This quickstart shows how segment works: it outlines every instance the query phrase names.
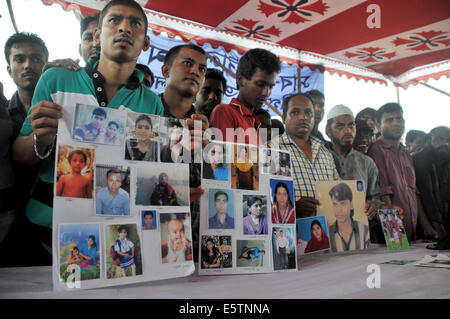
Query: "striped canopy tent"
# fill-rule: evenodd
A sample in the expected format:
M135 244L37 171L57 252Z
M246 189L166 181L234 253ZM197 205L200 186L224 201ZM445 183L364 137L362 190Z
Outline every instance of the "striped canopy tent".
M221 46L227 51L234 49L241 54L251 48L259 47L268 49L278 55L282 61L302 67L306 66L310 68L373 82L386 83L390 81L396 86L405 88L420 81L426 82L430 78L438 79L442 76L450 77L450 1L446 0L254 0L235 0L231 1L215 0L170 0L138 0L148 16L149 28L156 34L163 32L172 37L179 36L186 42L193 41L200 45L208 43L214 48ZM66 10L75 10L84 16L97 12L102 9L109 0L41 0L45 5L59 4Z

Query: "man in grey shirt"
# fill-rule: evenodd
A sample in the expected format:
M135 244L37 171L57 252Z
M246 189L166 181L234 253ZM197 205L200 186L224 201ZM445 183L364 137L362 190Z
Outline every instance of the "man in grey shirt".
M356 131L355 120L351 109L343 105L336 105L331 109L327 115L326 133L331 140L330 150L333 156L337 170L341 178L345 180L354 180L363 181L363 189L366 193L366 203L365 212L369 220L369 223L373 229L373 242L383 241L384 239L376 235L380 229L378 229L379 223L377 215L377 210L381 205L380 195L381 195L378 178L378 170L376 164L370 157L355 150L352 145L355 137Z

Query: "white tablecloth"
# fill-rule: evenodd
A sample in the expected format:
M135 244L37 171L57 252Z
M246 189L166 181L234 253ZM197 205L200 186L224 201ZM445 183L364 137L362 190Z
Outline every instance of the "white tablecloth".
M388 252L385 247L376 246L366 251L336 254L323 252L299 257L298 272L283 273L213 276L198 276L196 272L189 277L153 282L88 290L77 289L66 292L53 292L51 267L0 268L0 298L108 298L117 298L198 299L220 299L263 298L272 299L301 298L450 298L450 269L417 267L412 264L401 265L381 264L391 260L420 260L426 255L441 253L449 255L450 251L433 251L425 248L426 244L412 244L411 250L400 252ZM371 273L366 272L369 264L378 264L381 270L381 288L368 288L366 282Z

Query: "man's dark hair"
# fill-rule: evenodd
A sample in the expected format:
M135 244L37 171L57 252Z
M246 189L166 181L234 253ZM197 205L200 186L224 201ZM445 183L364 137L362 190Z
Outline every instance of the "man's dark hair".
M119 124L118 123L114 121L110 121L107 126L108 127L112 125L115 125L118 130L119 128Z
M227 201L228 201L229 198L227 193L223 191L217 191L214 195L214 200L216 200L218 196L223 195L226 197Z
M122 181L122 178L121 171L116 168L112 168L108 170L106 176L108 180L110 174L119 174L121 178Z
M133 8L137 10L142 14L145 26L145 33L147 33L148 24L148 20L146 15L141 5L133 0L110 0L112 1L108 2L101 12L100 12L98 24L99 28L103 27L102 26L103 20L104 18L107 14L110 8L114 6L121 5Z
M408 142L412 142L418 138L418 137L422 137L423 141L423 145L426 141L427 134L423 131L419 130L411 130L406 134L405 141Z
M48 61L49 53L45 43L40 37L33 33L23 32L18 32L20 33L16 33L9 37L5 44L4 51L6 60L8 64L9 65L10 65L10 61L9 60L11 52L11 48L16 44L23 43L34 44L39 46L43 49L46 60L47 61Z
M90 23L95 21L98 25L99 17L99 13L94 13L96 14L89 15L82 19L80 23L80 38L88 27Z
M227 88L227 82L222 72L217 69L212 68L208 68L205 75L205 82L207 79L211 79L220 81L222 84L224 92L224 94Z
M281 121L277 119L273 119L271 120L272 124L272 129L278 128L279 130L279 135L280 135L284 134L285 130L284 124Z
M366 132L370 134L373 134L373 129L369 126L368 125L364 120L362 120L358 119L360 120L355 120L356 130L357 135L360 131L361 133Z
M178 55L179 51L184 48L186 48L194 50L199 52L204 55L206 55L206 52L201 47L191 43L188 44L175 46L170 49L166 54L165 56L163 65L168 65L168 66L172 65L172 64L174 60Z
M325 100L325 97L323 93L318 90L313 89L315 90L310 90L306 92L305 91L305 95L309 96L311 98L321 98Z
M314 104L310 96L305 93L294 93L284 98L282 105L283 115L284 118L287 114L288 109L288 105L291 99L297 96L303 96L307 98L311 101L313 111L314 113Z
M255 48L247 51L244 55L240 58L236 73L236 76L241 75L249 81L258 68L267 74L279 73L281 68L281 62L277 56L271 52L267 50L259 48ZM237 82L237 87L239 90L239 86Z
M361 111L356 114L355 120L362 120L362 116L363 117L367 114L371 115L375 121L376 119L377 121L377 111L375 109L368 107L361 110Z
M68 162L70 163L72 158L74 154L82 155L84 159L85 162L87 162L87 158L86 154L82 151L77 149L78 150L74 150L69 153L68 158Z
M141 64L137 63L139 64L136 64L136 69L140 70L141 71L145 74L150 76L151 80L151 84L155 83L154 82L154 75L153 73L147 65Z
M380 107L377 111L376 115L377 115L376 119L378 123L381 123L381 120L384 113L390 113L400 111L403 115L403 110L400 104L398 103L390 102L392 103L387 103Z
M336 198L336 200L340 201L344 200L348 200L352 201L352 193L351 189L347 184L343 183L340 183L336 185L329 191L329 195L331 199L332 197Z
M253 111L255 112L252 112L256 115L263 115L270 118L271 117L269 112L267 110L260 108Z
M98 115L96 116L101 116L105 118L107 117L107 115L106 111L102 108L97 108L93 110L92 115L93 116Z
M146 211L144 214L144 219L147 215L151 215L154 219L154 213L151 211Z

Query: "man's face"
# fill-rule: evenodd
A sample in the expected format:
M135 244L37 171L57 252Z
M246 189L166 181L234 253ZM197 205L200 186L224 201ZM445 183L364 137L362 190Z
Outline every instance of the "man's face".
M98 53L99 51L99 47L95 44L94 39L94 33L95 29L99 26L97 21L91 21L88 25L88 26L83 32L81 38L81 42L79 48L79 52L86 64L90 57Z
M121 178L120 174L114 173L110 173L108 176L107 182L108 190L112 193L116 193L119 189L122 184Z
M354 148L358 151L364 153L362 154L367 154L367 152L371 144L373 139L373 135L371 132L363 131L357 131L353 145Z
M320 97L313 97L310 99L312 99L314 107L314 113L315 123L315 127L317 128L322 120L324 115L324 99Z
M153 216L150 214L149 214L144 217L144 221L147 226L151 226L153 223Z
M405 122L403 117L403 113L400 111L394 111L396 112L383 113L381 120L381 132L384 138L391 140L400 140L400 139L404 133L405 129Z
M447 156L447 160L450 155L450 129L446 128L437 128L432 134L431 145L433 149L443 156Z
M410 154L418 152L423 146L424 144L424 138L421 136L417 136L413 141L409 142L405 142L405 146L408 151Z
M199 91L196 96L195 106L199 113L206 115L209 118L215 106L221 104L224 93L226 89L223 86L222 81L210 78L209 78L204 81L203 87Z
M182 247L184 235L182 222L180 220L174 219L176 220L171 220L168 224L168 235L171 242L173 246L172 248L175 250L180 250Z
M9 58L9 64L7 67L8 72L18 88L28 91L34 91L37 83L42 73L42 69L47 60L42 47L36 44L26 43L16 43L11 48L11 52Z
M284 232L282 231L280 231L280 237L284 237Z
M94 114L92 117L91 121L91 125L96 129L97 129L101 128L105 120L105 117L101 115Z
M288 104L288 109L284 117L284 121L288 135L296 137L302 137L306 136L309 137L314 126L314 110L313 106L311 102L307 97L303 96L296 96L291 98Z
M333 122L327 130L333 143L338 145L344 148L348 148L352 146L355 137L356 131L355 122L353 116L349 115L342 115L333 119Z
M194 97L199 91L203 84L207 68L206 63L206 56L202 54L202 53L192 49L184 47L180 49L177 56L173 60L171 65L163 65L162 69L162 73L166 80L166 89L169 88L174 89L179 94L184 97Z
M351 211L353 208L353 203L349 200L344 200L338 201L334 196L330 199L332 199L332 203L333 209L336 219L339 223L342 223L347 221L350 219Z
M100 43L101 47L101 55L112 61L122 64L128 62L136 61L142 50L146 51L149 47L150 43L146 31L145 20L141 13L136 9L131 7L120 5L110 7L102 22L101 29L95 30L94 37L96 44Z
M257 67L250 80L241 75L238 75L237 79L239 84L239 96L244 104L253 110L261 108L271 94L272 89L275 85L277 76L277 73L268 74Z
M86 162L83 155L79 154L73 154L71 158L70 164L72 169L72 172L75 173L81 173L81 172L86 165Z
M360 121L361 120L365 121L368 126L373 129L374 132L378 132L379 130L378 123L377 125L376 118L370 113L365 113L360 117Z
M226 214L228 205L228 200L226 196L222 194L220 195L219 195L215 198L214 205L218 214Z

